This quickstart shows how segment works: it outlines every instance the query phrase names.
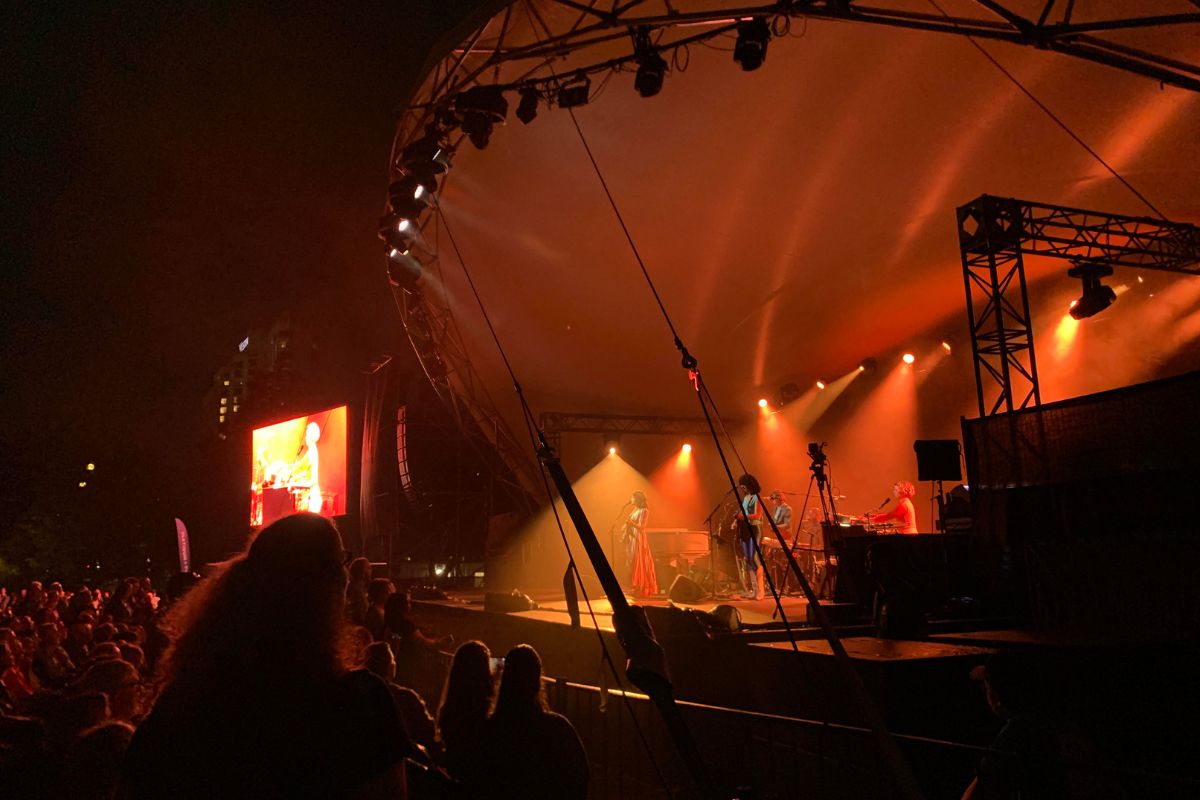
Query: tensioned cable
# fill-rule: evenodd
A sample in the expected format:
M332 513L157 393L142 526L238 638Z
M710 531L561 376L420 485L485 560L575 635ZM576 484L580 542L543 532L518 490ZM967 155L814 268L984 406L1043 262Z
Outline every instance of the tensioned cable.
M436 214L444 229L496 347L500 354L520 403L526 428L535 451L539 448L539 436L535 434L536 422L522 388L488 313L439 202L435 206ZM580 574L544 468L540 465L539 474L565 550L568 557L568 567L578 584L599 642L603 659L608 665L619 689L622 685L619 673L609 651L586 587ZM670 796L671 791L647 738L634 712L631 702L626 694L622 692L623 701L637 735L660 783Z
M1164 221L1168 221L1164 214L1113 167L1095 150L1090 146L1044 103L1003 65L971 35L962 32L961 27L938 4L935 0L928 0L929 4L963 35L975 48L1055 123L1136 197L1152 211L1155 216Z

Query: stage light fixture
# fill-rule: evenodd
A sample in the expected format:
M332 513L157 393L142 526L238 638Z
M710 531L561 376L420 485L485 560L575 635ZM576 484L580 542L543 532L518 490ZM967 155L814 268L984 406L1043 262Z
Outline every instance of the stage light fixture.
M391 248L406 253L417 234L417 226L412 218L396 213L385 214L380 220L378 236Z
M873 357L869 357L862 360L858 366L859 372L873 371L877 365L877 360Z
M423 273L423 268L420 262L407 251L396 248L390 248L388 254L387 272L389 280L392 284L400 288L411 289L415 288Z
M606 434L604 437L604 448L606 453L610 456L616 456L619 449L619 436L615 434Z
M820 380L816 381L816 386L818 390L823 390L826 388L826 384L823 381Z
M95 469L95 464L90 462L86 465L87 472L88 471L94 471Z
M1109 265L1085 262L1077 262L1068 271L1068 276L1082 279L1082 295L1070 304L1069 313L1071 317L1077 320L1091 317L1109 307L1116 299L1115 291L1101 282L1103 278L1113 275L1113 269Z
M654 50L650 38L648 29L640 26L635 33L635 50L638 66L634 84L635 88L642 98L653 97L661 91L667 66L666 62L658 52Z
M950 343L946 341L942 341L941 346L946 354L950 354L952 351L952 347Z
M520 100L515 115L523 124L527 125L533 121L537 116L540 97L539 93L536 89L530 88L520 90Z
M915 356L911 353L905 353L902 357L903 364L912 365L915 361Z
M427 208L432 198L432 194L425 184L417 177L413 175L407 175L400 178L389 185L389 205L393 212L407 218L415 218Z
M400 163L406 172L417 177L431 191L436 190L436 176L445 172L449 165L449 152L443 143L444 135L436 126L430 126L426 131L425 135L407 145L401 154Z
M468 137L474 146L481 150L486 148L495 124L504 122L508 109L508 103L500 86L489 85L473 87L455 96L453 109L459 118L462 130Z
M85 488L87 485L86 481L80 481L78 485L79 485L79 488Z
M780 405L786 405L800 398L802 391L798 384L794 382L789 382L782 385L779 390Z
M760 398L757 402L758 407L761 409L766 409L769 404L768 400L765 398Z
M689 443L684 443L681 449L683 453L688 454L692 453L692 445Z
M557 103L562 108L570 108L583 105L589 101L590 87L590 79L583 75L575 81L561 87L557 94Z
M737 37L733 54L734 61L740 65L743 71L753 71L761 67L765 60L768 44L771 37L770 27L766 19L762 17L755 17L749 20L741 20L737 26Z

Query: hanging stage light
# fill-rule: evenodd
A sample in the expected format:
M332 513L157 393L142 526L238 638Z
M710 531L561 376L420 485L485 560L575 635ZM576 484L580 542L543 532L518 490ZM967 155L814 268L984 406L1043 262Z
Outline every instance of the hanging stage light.
M536 118L538 111L538 106L540 98L540 93L536 89L528 87L520 90L520 100L515 113L516 117L524 124L528 124Z
M406 175L389 184L389 205L392 211L407 218L415 218L429 206L432 198L432 191L421 179L414 175ZM436 189L436 178L433 185Z
M638 59L639 66L635 78L635 88L643 98L653 97L661 91L667 66L666 61L657 53L651 52Z
M766 19L762 17L755 17L749 20L740 21L737 26L737 38L734 49L734 61L740 65L743 71L752 71L758 69L765 60L768 44L771 37L770 27Z
M1068 314L1074 319L1079 320L1093 316L1109 307L1116 299L1115 291L1101 282L1102 278L1113 275L1113 269L1110 265L1084 262L1076 262L1068 271L1069 276L1081 279L1083 287L1081 297L1071 303Z
M557 94L558 105L562 108L569 108L583 105L588 102L590 90L590 79L586 76L578 76L575 80L561 87Z
M422 275L423 269L421 263L406 250L402 250L395 248L390 248L388 253L387 272L390 282L395 286L411 290L415 288Z
M508 112L508 103L500 86L488 85L473 87L455 96L453 105L463 131L478 149L486 148L494 125L503 122Z
M634 42L638 66L634 84L635 88L643 98L653 97L661 91L667 66L666 62L658 52L654 50L650 38L648 29L640 26L635 33Z
M405 253L416 238L418 230L415 218L396 213L389 213L380 218L379 237L391 248Z

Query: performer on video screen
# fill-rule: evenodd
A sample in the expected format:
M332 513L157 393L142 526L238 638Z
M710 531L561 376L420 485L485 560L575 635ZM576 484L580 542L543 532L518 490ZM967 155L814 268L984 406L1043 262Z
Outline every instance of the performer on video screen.
M895 520L899 523L895 530L896 533L914 535L918 533L916 513L912 498L915 494L915 486L910 482L901 479L893 487L893 495L897 500L895 507L889 512L866 514L867 523L876 524L887 521Z
M633 507L623 526L622 540L625 551L625 562L634 594L640 597L648 597L654 595L658 589L653 559L646 531L649 513L645 494L641 491L633 491L630 502Z
M320 426L315 422L308 422L305 431L305 442L301 447L292 468L289 486L297 495L297 509L317 513L321 512L322 502L319 479L319 453L317 444L321 433Z

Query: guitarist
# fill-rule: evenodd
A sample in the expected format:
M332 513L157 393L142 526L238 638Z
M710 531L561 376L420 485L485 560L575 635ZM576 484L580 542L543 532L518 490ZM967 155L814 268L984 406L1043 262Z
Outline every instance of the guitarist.
M738 515L733 524L737 534L737 551L740 556L739 565L745 597L759 600L763 599L763 586L762 567L755 554L761 541L761 532L764 519L764 513L758 496L762 488L754 476L748 473L742 475L738 480L739 491L743 494L742 509L745 515Z

